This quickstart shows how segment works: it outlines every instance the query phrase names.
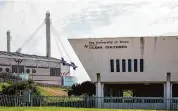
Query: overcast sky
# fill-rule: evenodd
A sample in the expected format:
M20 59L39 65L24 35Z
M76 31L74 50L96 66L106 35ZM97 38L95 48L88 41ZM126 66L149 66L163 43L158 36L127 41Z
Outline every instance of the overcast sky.
M69 38L92 37L134 36L145 36L168 35L178 35L178 0L169 0L165 1L161 0L47 0L25 0L11 1L5 0L7 1L0 1L0 50L6 50L6 32L8 29L11 31L12 39L12 51L16 51L44 20L46 11L49 10L51 14L52 23L58 32L58 36L63 42L67 52L69 53L70 57L79 67L74 73L80 81L88 80L89 78L82 65L78 59L70 45L67 40ZM45 48L45 27L43 27L34 37L32 41L25 46L22 51L24 53L42 55L46 55ZM52 56L59 58L61 55L53 38L52 39ZM69 58L63 53L64 58L69 61Z

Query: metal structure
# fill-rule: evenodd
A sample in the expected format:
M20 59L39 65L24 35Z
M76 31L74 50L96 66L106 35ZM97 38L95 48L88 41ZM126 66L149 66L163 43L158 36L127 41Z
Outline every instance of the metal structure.
M24 73L31 75L34 80L34 81L38 81L38 83L43 84L57 85L61 85L60 80L61 82L61 76L70 75L70 67L73 67L73 69L76 69L76 66L73 62L71 65L71 63L64 60L64 57L61 51L59 49L61 56L62 54L61 59L59 59L51 57L51 32L52 30L54 34L54 30L51 29L52 24L50 18L50 14L48 10L46 13L46 17L45 19L37 28L27 39L16 51L17 52L11 52L11 37L9 29L7 32L7 51L0 51L0 68L1 68L0 72L8 72L19 74ZM46 23L46 56L42 56L26 54L22 54L21 52L25 46L26 45L31 41L32 41L35 36L38 32ZM59 38L59 36L58 35L56 43L59 44L58 42L62 42L58 40ZM64 45L62 43L62 47L59 47L65 49ZM53 29L55 29L54 26Z
M178 98L166 99L165 99L162 97L80 97L69 97L49 96L31 96L29 101L29 97L28 92L25 96L27 97L21 96L0 96L0 101L1 99L0 106L24 106L39 106L44 107L53 106L61 107L88 108L103 108L122 109L141 109L160 110L164 110L169 109L167 110L177 110L178 108ZM170 107L168 108L168 105L167 107L166 102L170 102ZM29 102L29 104L24 104L27 102ZM28 101L24 101L25 98ZM17 101L16 103L15 105L15 101Z
M72 61L64 46L64 45L59 38L60 38L60 37L55 28L52 24L51 20L50 19L50 13L48 10L46 13L46 17L44 21L40 25L33 33L32 35L28 37L28 38L21 47L16 50L17 53L21 53L20 52L25 45L30 41L32 40L34 36L44 25L45 23L46 25L46 56L47 58L51 58L51 30L52 32L55 36L54 36L56 40L56 42L58 46L58 51L59 49L61 56L62 54L61 59L62 60L58 60L64 64L62 65L66 65L66 64L72 67L73 67L74 71L77 67L73 61L72 63ZM62 53L60 48L59 47L59 43L58 43L59 41L62 46L61 48L63 48L68 57L70 61L70 63L67 63L64 59L64 57Z

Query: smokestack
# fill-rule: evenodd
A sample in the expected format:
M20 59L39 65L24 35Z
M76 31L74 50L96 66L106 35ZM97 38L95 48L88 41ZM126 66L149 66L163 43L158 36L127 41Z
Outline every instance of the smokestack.
M8 29L7 34L7 52L11 52L11 45L10 41L11 41L10 31Z
M50 13L48 10L46 13L46 17L45 21L46 25L46 55L47 57L51 57L51 43L50 30Z

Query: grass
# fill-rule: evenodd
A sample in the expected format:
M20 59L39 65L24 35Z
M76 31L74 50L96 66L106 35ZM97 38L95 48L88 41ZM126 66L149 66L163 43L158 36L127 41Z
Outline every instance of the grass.
M61 108L57 107L0 107L0 111L126 111L123 109L101 109L87 108L63 108L59 107ZM127 111L155 111L157 110L135 110L137 109L130 110L126 109L128 110Z
M67 95L67 91L66 93L65 89L59 88L55 88L45 87L37 86L37 87L40 92L42 96L66 96ZM3 85L7 86L10 84L6 83L0 83L0 91L2 91L2 87Z
M58 88L54 88L44 87L37 86L37 87L40 92L42 96L67 96L67 92L62 90L63 89Z

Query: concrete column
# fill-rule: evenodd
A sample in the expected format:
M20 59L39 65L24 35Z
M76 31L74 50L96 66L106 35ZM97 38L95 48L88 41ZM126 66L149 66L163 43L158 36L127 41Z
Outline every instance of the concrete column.
M166 104L167 110L170 110L171 106L171 100L172 96L171 98L172 93L171 95L172 90L170 89L172 89L171 86L170 77L171 79L171 73L167 73L166 84L166 90L165 88L166 92Z
M50 29L50 14L48 10L46 13L46 20L45 18L46 26L46 55L47 57L51 57L51 42Z
M164 88L164 98L166 101L166 89L167 91L166 87L166 83L163 84Z
M7 52L11 52L11 45L10 41L11 41L10 31L8 29L7 34Z
M104 83L101 83L101 97L104 97Z
M96 106L99 108L101 108L103 103L104 91L103 92L104 87L104 83L101 83L100 76L100 75L101 74L97 73L97 82L95 83L96 85L96 98L97 96L96 101Z

